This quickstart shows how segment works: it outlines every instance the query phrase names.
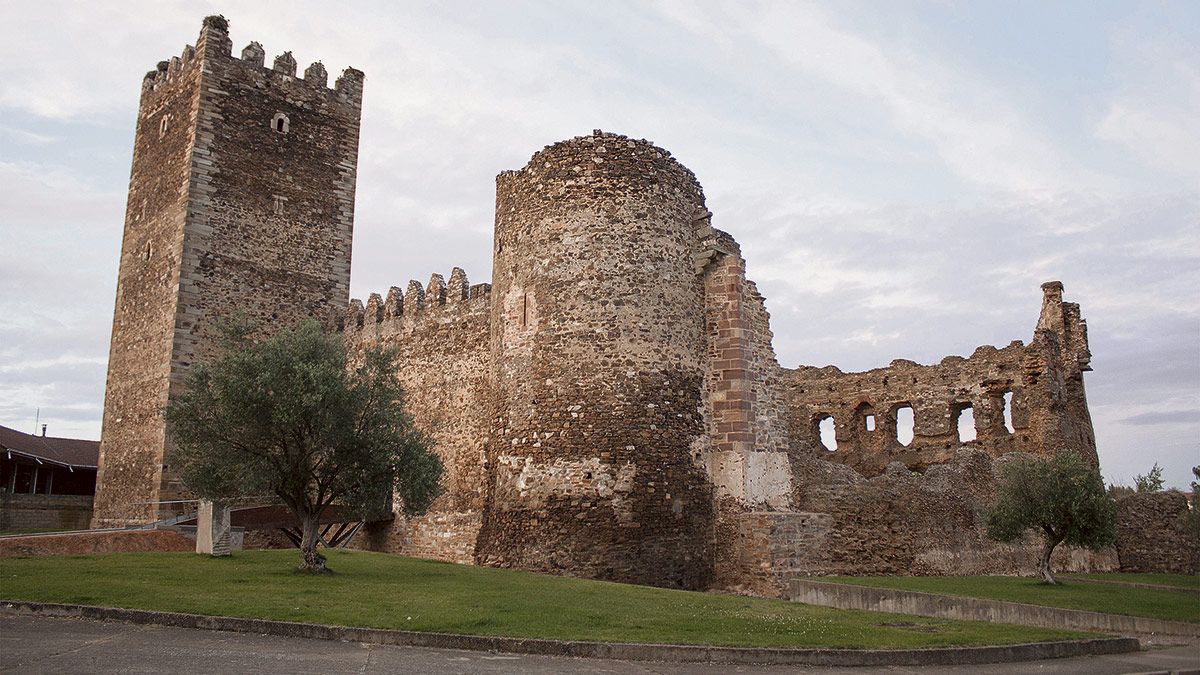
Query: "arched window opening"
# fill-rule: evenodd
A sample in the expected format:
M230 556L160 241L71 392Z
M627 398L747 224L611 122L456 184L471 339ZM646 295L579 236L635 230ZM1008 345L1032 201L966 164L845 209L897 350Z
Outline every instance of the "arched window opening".
M290 122L288 117L282 113L276 113L273 118L271 124L273 130L278 133L287 133L289 130Z
M824 415L818 419L817 428L820 444L827 450L831 452L837 450L836 431L836 426L833 417L829 415Z
M915 435L915 416L912 406L908 404L903 404L895 408L894 415L896 434L896 438L900 445L907 447L912 443Z
M956 420L959 442L964 443L975 441L977 437L973 407L969 404L960 404L957 408Z
M1003 419L1005 428L1009 434L1015 433L1015 429L1012 418L1012 411L1013 393L1010 391L1006 391L1003 396Z

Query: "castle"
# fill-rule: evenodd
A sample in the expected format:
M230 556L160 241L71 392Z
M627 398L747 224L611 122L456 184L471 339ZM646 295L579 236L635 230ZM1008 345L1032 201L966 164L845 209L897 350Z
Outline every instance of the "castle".
M1045 283L1033 339L924 366L903 359L864 373L777 364L768 313L733 236L715 228L697 178L666 151L645 141L599 131L545 147L522 168L497 176L492 281L471 286L462 269L348 303L351 239L363 73L348 68L329 89L325 68L313 63L300 78L289 52L267 67L257 42L234 58L223 17L205 18L197 44L145 76L139 110L108 373L94 526L156 521L177 513L183 493L170 468L170 439L158 411L179 388L190 365L214 355L216 322L238 310L265 324L286 325L310 316L331 322L356 356L375 344L396 347L410 412L433 437L445 467L445 493L426 516L370 524L356 546L447 560L686 588L730 588L771 595L793 573L965 573L1017 571L1034 559L1029 547L994 544L982 536L980 507L991 493L997 467L1010 452L1045 454L1066 447L1098 462L1081 374L1090 369L1086 325L1058 282ZM1112 562L1082 551L1066 551L1069 566L1103 568ZM970 408L977 437L960 439L956 424ZM819 425L832 418L836 443L831 451L820 439ZM898 417L914 416L912 439L898 437Z

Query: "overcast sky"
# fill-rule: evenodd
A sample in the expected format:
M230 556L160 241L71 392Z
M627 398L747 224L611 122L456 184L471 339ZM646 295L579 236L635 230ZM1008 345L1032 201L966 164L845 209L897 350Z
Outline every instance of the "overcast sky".
M1031 336L1040 304L1040 282L1060 278L1089 321L1094 372L1085 376L1103 469L1109 481L1128 482L1158 461L1171 485L1186 487L1200 449L1200 2L968 2L688 3L676 2L491 2L430 4L297 2L212 3L122 0L118 2L4 2L0 16L0 423L33 432L37 407L54 435L99 438L107 352L136 110L142 74L195 40L204 14L223 13L230 21L235 54L252 39L263 43L269 57L293 49L301 69L320 59L333 75L349 64L366 72L352 283L357 298L461 265L474 283L489 280L495 173L521 167L541 146L599 128L654 140L698 175L718 226L737 237L770 309L780 363L868 369L901 357L926 363Z

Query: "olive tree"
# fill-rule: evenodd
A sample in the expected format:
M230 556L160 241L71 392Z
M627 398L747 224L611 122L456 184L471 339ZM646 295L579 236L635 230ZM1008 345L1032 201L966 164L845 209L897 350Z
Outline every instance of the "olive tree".
M1105 492L1104 482L1098 470L1081 459L1077 453L1063 450L1050 457L1028 457L1013 461L1003 467L996 500L987 515L987 533L990 538L1002 542L1014 542L1030 530L1041 532L1043 539L1043 547L1039 563L1039 574L1046 583L1058 584L1051 570L1051 557L1056 546L1063 542L1096 550L1115 543L1116 505Z
M213 362L193 366L183 392L173 398L164 412L173 445L169 461L177 467L184 485L201 498L217 500L247 496L273 495L294 513L301 525L301 571L325 571L325 558L318 551L320 515L333 504L363 518L382 515L394 494L407 515L423 513L439 493L442 466L427 437L415 429L403 403L403 392L395 375L394 353L379 349L368 351L360 366L348 367L346 347L339 335L324 333L315 321L307 321L257 342L249 339L246 325L226 326L224 350Z

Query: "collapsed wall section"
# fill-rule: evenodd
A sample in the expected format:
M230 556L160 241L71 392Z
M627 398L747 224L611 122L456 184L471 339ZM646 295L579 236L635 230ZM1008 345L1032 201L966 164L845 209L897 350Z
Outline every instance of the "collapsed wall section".
M791 532L781 532L774 543L781 556L774 561L778 575L946 575L1023 574L1036 568L1042 542L1035 534L1016 544L999 544L986 537L986 507L992 502L1003 465L1009 461L1019 461L1021 454L1009 454L996 459L979 449L959 447L946 461L928 468L923 474L910 471L899 462L891 463L881 474L868 478L846 465L800 454L791 459L796 484L792 502L796 511L805 515L803 527ZM1096 572L1117 570L1116 550L1093 551L1060 545L1053 562L1056 570Z
M951 460L959 446L979 448L994 457L1016 451L1049 455L1062 448L1076 451L1095 465L1098 460L1081 374L1090 369L1085 326L1076 303L1062 303L1062 284L1053 281L1043 286L1043 308L1033 340L1028 346L1017 340L1005 348L980 347L968 358L951 356L930 367L905 360L894 360L888 367L848 374L832 366L821 368L804 366L783 372L792 452L847 464L867 476L879 475L894 460L916 471ZM820 426L833 419L834 440L822 442Z
M486 480L485 441L488 432L492 359L488 344L490 284L469 285L463 269L454 268L448 284L440 274L434 274L426 286L410 280L406 292L394 286L385 298L372 293L365 306L358 300L352 301L345 315L336 319L337 326L343 331L353 365L367 349L378 347L396 350L398 378L405 391L405 404L417 427L429 435L444 466L443 492L425 515L408 518L397 512L392 520L368 524L365 534L356 538L354 544L367 549L468 564L473 563L477 533L481 524Z

